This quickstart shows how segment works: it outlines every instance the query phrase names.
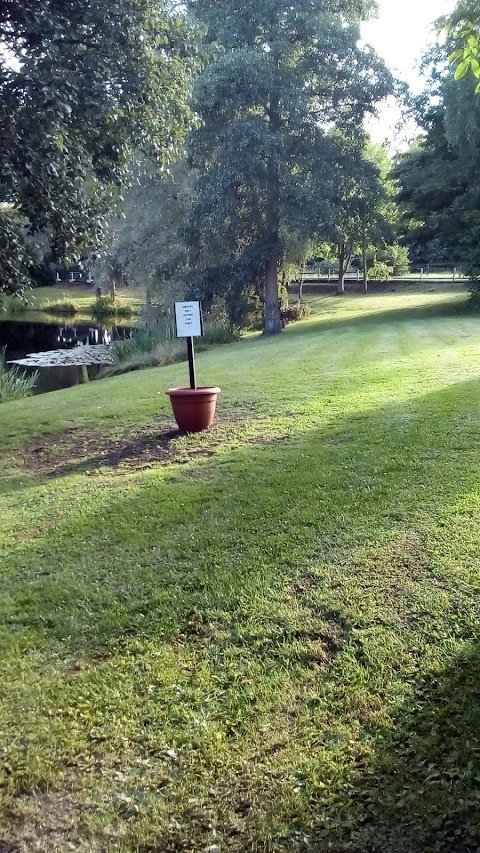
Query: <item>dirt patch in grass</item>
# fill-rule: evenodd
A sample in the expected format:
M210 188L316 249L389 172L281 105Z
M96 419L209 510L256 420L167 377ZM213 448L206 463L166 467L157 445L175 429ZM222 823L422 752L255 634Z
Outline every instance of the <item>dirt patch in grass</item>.
M246 428L251 421L251 416L240 414L218 416L216 425L210 430L197 435L188 436L177 429L172 429L171 421L159 422L138 432L123 434L119 436L106 436L100 433L86 434L80 430L74 429L45 437L29 444L23 454L24 467L30 471L52 477L84 472L87 476L98 474L101 468L107 467L133 471L151 467L157 465L186 464L194 460L208 459L225 447L234 444L239 440L243 443L270 444L286 440L289 436L247 435Z
M0 840L0 853L49 853L66 850L66 838L68 838L68 850L79 850L81 845L80 840L75 831L79 810L68 794L59 791L37 796L22 797L22 812L20 818L14 813L11 817L11 831L9 840Z

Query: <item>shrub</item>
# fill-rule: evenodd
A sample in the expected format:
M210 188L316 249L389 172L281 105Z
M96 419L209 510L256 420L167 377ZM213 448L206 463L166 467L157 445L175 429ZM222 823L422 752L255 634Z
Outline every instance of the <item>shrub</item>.
M130 338L116 342L111 346L112 364L100 372L98 379L142 369L174 363L185 358L185 348L184 343L176 338L174 324L170 321L164 321L150 328L134 330Z
M394 276L402 276L409 273L411 264L408 248L401 246L398 244L393 244L378 251L378 262L385 264L390 268L391 272Z
M370 280L374 280L384 282L386 282L390 280L392 270L385 262L376 261L374 265L370 268L368 272Z
M164 319L153 326L145 329L134 330L130 338L116 342L111 346L112 364L101 371L98 378L103 378L142 369L175 363L186 359L186 348L184 340L177 338L174 322L168 319ZM226 344L238 339L238 333L227 324L221 321L210 321L205 324L203 339L196 339L197 350L201 350L202 346Z
M0 354L0 403L24 398L30 396L39 376L38 371L30 375L23 371L17 366L7 367L5 359L5 347Z
M72 301L67 300L61 301L52 301L48 300L40 306L42 311L49 314L57 316L76 316L79 312L79 307Z
M284 323L294 322L303 320L309 317L311 313L311 307L308 303L300 302L301 301L282 307L281 312Z
M110 296L98 296L90 310L94 319L99 320L110 317L123 318L130 318L135 312L131 305L117 298L113 298Z
M203 343L211 345L228 344L238 340L240 336L239 332L231 327L228 323L220 321L207 321L204 326Z
M111 348L112 358L116 364L129 361L132 357L142 356L153 353L157 348L162 347L167 348L171 342L177 342L174 325L171 321L165 320L150 327L143 329L135 329L129 338L114 343Z
M28 310L29 306L28 302L25 298L18 296L3 294L0 300L0 311L11 317L12 316L23 313Z
M159 346L153 351L148 353L133 355L130 358L116 362L106 367L98 374L97 378L101 379L123 374L139 370L171 364L184 360L186 356L184 349L178 341L175 345L167 346Z
M473 283L470 289L470 306L476 311L480 311L480 282L475 282L477 283Z

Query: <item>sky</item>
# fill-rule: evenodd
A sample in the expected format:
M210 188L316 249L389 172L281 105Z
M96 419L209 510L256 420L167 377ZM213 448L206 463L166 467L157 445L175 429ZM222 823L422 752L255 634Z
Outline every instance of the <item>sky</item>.
M372 45L383 58L388 66L402 79L407 81L415 92L420 92L424 85L417 66L426 47L435 40L435 33L432 24L440 16L452 10L456 4L454 0L379 0L379 17L375 20L365 23L362 32L364 40ZM392 142L397 134L394 127L399 117L398 110L391 106L382 109L382 113L379 121L370 122L369 129L376 142L388 137ZM414 134L414 127L406 130L407 136Z

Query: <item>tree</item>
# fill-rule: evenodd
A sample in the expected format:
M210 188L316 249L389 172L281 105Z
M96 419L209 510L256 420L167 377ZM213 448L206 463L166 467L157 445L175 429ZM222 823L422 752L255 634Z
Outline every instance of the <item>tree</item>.
M98 0L94 4L83 0L0 0L0 184L28 233L46 233L54 258L72 260L101 243L105 233L105 217L120 187L128 180L130 160L139 150L155 158L161 168L176 156L190 124L189 89L196 60L190 48L190 34L186 19L169 0ZM0 286L16 292L26 285L24 264L16 266L16 243L4 217L0 217Z
M294 4L281 0L222 0L220 15L218 0L190 0L189 6L207 30L207 40L219 49L215 59L196 82L195 104L203 125L192 135L190 147L191 162L200 172L198 191L187 230L192 262L198 269L196 293L204 297L208 282L209 297L221 292L228 280L228 300L240 302L247 293L256 292L265 304L264 333L273 335L282 329L279 301L279 272L292 238L299 245L306 244L317 232L319 223L329 221L335 181L335 146L328 133L332 125L352 131L389 91L391 81L382 63L369 48L360 46L359 21L373 11L374 4L366 0L297 0Z
M451 76L442 81L441 102L430 105L424 117L426 134L415 141L410 150L398 158L396 172L401 188L398 200L402 206L406 242L412 245L413 254L417 262L450 263L460 265L475 279L480 273L480 229L478 224L480 212L480 191L477 180L478 160L480 153L480 101L474 94L474 86L456 86Z
M146 289L148 299L156 295L158 301L172 302L172 287L178 296L182 295L182 282L176 280L173 284L177 270L185 264L186 247L181 237L180 227L192 198L195 181L195 176L182 160L173 166L169 177L158 175L151 162L143 161L135 165L133 182L126 191L114 214L108 219L108 250L102 253L94 270L95 279L99 284L108 286L111 292L115 285L122 282Z
M337 138L339 151L336 168L336 195L333 214L333 231L332 235L338 264L338 294L345 293L345 277L354 253L362 256L363 277L366 292L368 283L368 249L373 248L373 256L378 246L384 246L393 239L393 226L395 218L394 184L391 178L391 163L384 146L376 145L359 133L355 138L341 136Z
M455 79L462 79L470 72L480 80L480 13L477 0L463 0L457 6L452 15L440 21L440 28L444 30L456 46L450 57L450 62L456 66ZM476 93L480 94L480 81L476 88Z

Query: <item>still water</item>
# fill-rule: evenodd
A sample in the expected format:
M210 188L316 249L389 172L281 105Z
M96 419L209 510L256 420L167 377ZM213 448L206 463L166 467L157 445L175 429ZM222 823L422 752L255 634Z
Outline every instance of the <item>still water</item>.
M36 353L59 349L71 349L79 345L88 344L104 344L130 337L133 327L125 326L113 326L108 329L92 322L85 324L75 324L66 322L58 323L50 323L21 320L6 320L0 322L0 350L6 348L6 361L22 358L31 353Z

